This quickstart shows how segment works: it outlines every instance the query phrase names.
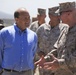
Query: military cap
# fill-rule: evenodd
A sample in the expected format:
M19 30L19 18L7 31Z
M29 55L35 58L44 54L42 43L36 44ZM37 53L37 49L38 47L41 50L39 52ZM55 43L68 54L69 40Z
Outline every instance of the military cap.
M57 7L48 8L48 13L56 16L59 15L59 11L57 10L59 10L59 6L55 6Z
M2 19L0 19L0 31L3 27L4 29L4 23Z
M74 2L64 2L66 3L61 3L59 4L60 8L59 7L60 11L60 12L64 12L74 10L72 9L76 8L76 3Z
M37 17L32 17L32 22L37 21Z
M3 24L0 24L0 30L5 27L4 26Z
M46 15L46 9L38 8L38 14L40 15L44 15L42 14Z

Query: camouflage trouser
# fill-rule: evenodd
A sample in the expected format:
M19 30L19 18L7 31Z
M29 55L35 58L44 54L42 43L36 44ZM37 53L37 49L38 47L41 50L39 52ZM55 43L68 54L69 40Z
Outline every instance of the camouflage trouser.
M74 75L71 71L62 69L60 69L56 71L54 75Z
M40 75L54 75L54 74L50 69L50 71L42 69L39 69L39 71Z

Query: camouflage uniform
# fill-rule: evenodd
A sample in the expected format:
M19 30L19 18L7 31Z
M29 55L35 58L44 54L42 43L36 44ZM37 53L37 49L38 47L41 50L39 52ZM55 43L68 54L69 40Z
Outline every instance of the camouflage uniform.
M38 28L37 32L38 38L38 51L41 51L45 53L45 55L49 53L53 48L54 50L53 44L54 46L55 41L56 42L61 31L65 29L67 26L68 25L64 24L61 23L55 27L52 29L51 30L51 26L46 24L44 24ZM51 71L41 70L40 68L40 72L41 74L39 75L51 75L52 72ZM48 59L47 61L49 61ZM56 56L56 53L55 54Z
M65 59L65 61L62 62L60 62L60 67L62 68L59 73L60 73L60 75L76 75L75 73L76 73L76 64L75 64L76 63L76 56L75 55L76 55L76 49L75 48L76 47L76 43L75 42L76 42L75 36L76 37L76 26L73 27L73 28L69 28L69 30L67 30L69 32L62 34L62 36L58 42L58 46L61 46L61 47L59 47L59 49L58 49L58 57L59 59L62 58L62 59ZM70 9L73 8L75 6L75 3L73 2L72 3L66 3L66 4L65 3L60 4L61 5L61 9L59 10L64 11L65 8L65 12L67 10L67 8L69 8L70 7ZM62 42L65 43L63 45L61 44ZM59 75L57 71L57 75ZM62 73L61 73L61 70L62 70ZM64 40L65 42L62 41ZM64 8L64 6L66 7ZM64 35L66 36L64 37ZM66 5L66 4L68 4ZM67 71L65 72L65 71ZM62 73L64 73L62 74ZM64 9L63 9L64 8ZM64 37L64 38L63 38Z
M51 25L43 24L37 29L38 41L38 50L37 48L38 52L43 52L44 54L45 55L51 51L52 48L53 50L53 46L56 41L57 40L61 30L62 30L63 26L59 25L54 26L54 28L51 28ZM54 74L50 71L47 71L43 69L39 69L39 71L40 75L52 75ZM53 15L58 16L58 15L59 14L54 12L59 8L57 7L52 7L54 8L49 8L49 14Z
M55 75L76 75L76 26L74 26L71 28L70 29L68 24L68 27L65 27L60 34L60 35L57 41L54 46L56 49L53 51L57 51L58 55L58 59L60 59L59 62L60 69L58 69L55 73ZM66 11L67 9L67 11L71 9L71 8L75 8L76 6L75 7L75 2L70 2L66 3L59 4L61 5L61 9L60 7L61 11ZM49 54L45 57L48 58L51 53L52 52L48 53ZM65 8L65 9L62 8L66 7Z
M51 49L53 49L53 46L56 41L57 40L60 33L63 28L62 27L64 27L64 26L61 26L61 24L58 25L54 27L52 30L50 25L44 24L39 27L37 31L37 35L38 35L38 47L39 48L38 51L41 51L45 53L45 56L47 53L50 52ZM61 28L60 28L61 27Z
M70 73L75 73L76 73L76 26L72 27L74 28L69 29L68 33L66 35L65 33L66 37L64 38L63 39L64 35L64 33L63 35L58 42L59 46L58 44L59 47L61 45L61 46L58 51L58 58L61 59L66 59L62 62L60 62L60 66L62 69L66 69L66 70L70 71L70 72L69 71L70 75L75 75ZM62 40L66 40L65 41L63 45L63 46L59 43L63 42L62 41ZM70 70L68 70L68 69L69 69ZM67 74L66 73L66 75L67 75ZM68 73L68 75L69 75L69 74Z

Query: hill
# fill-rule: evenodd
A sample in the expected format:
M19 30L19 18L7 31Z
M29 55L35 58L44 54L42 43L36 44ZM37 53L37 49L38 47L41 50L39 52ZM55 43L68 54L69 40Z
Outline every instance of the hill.
M9 13L1 12L0 10L0 19L13 19L13 15L7 14Z

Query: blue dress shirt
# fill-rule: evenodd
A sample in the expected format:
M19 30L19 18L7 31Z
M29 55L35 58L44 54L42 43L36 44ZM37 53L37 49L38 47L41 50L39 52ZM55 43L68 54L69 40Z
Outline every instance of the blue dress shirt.
M1 30L0 33L0 70L2 68L14 70L19 71L23 71L27 70L32 69L34 68L34 64L33 61L34 57L37 47L37 37L36 33L27 28L22 32L17 26L15 23L13 26L6 27Z

